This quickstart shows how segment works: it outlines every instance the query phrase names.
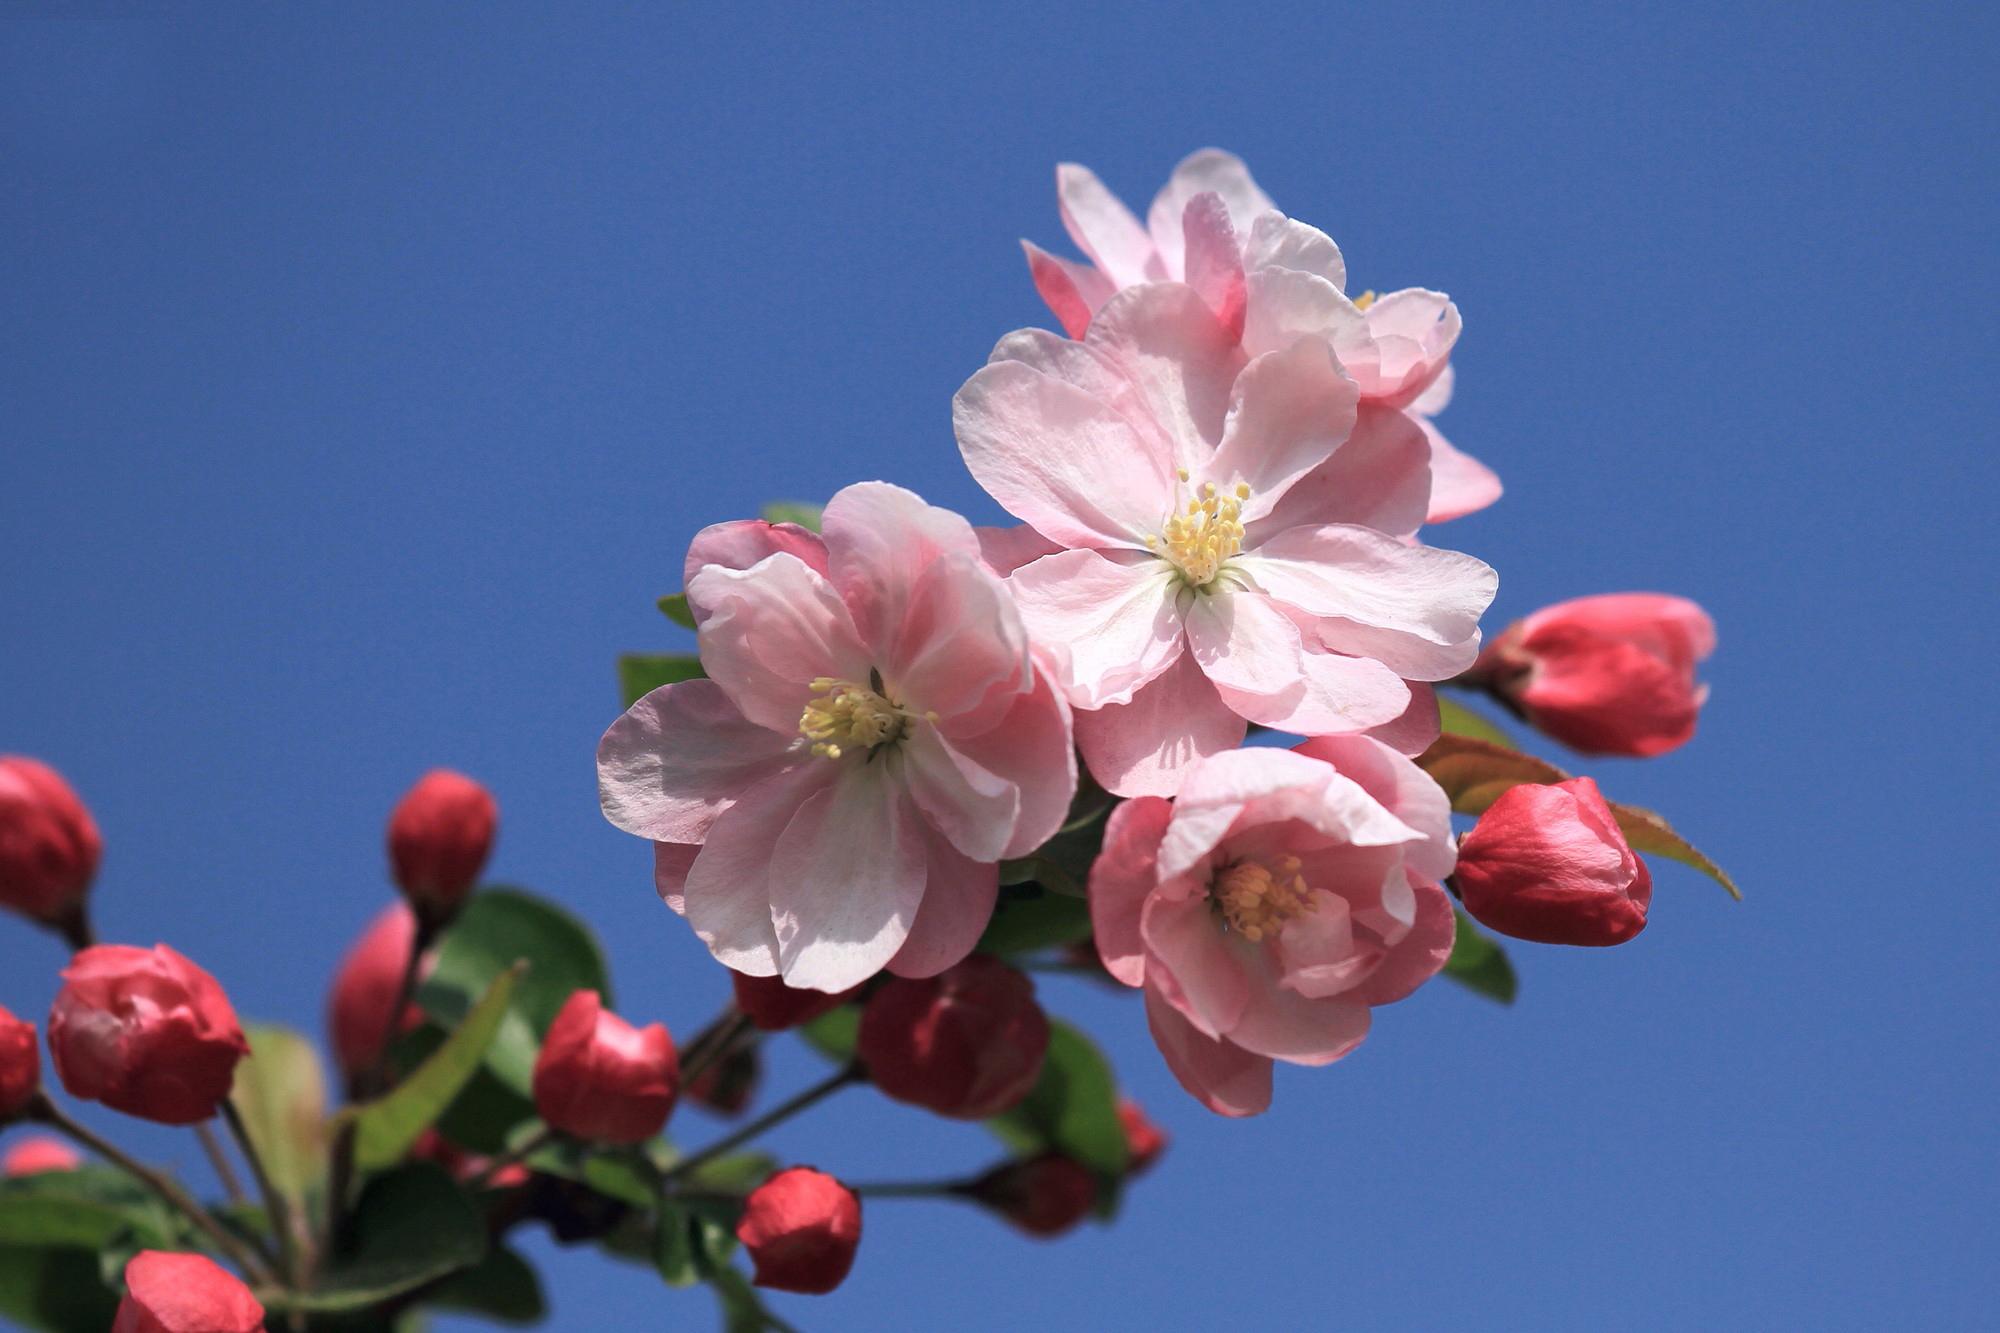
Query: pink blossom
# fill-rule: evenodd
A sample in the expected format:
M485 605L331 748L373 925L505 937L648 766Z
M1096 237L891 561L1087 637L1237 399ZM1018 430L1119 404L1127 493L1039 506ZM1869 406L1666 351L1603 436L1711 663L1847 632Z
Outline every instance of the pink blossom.
M1119 293L1104 305L1081 343L1035 329L1009 335L954 399L954 420L963 456L976 479L1053 550L1034 559L1034 544L1014 533L988 536L989 560L1014 567L1009 579L1031 633L1058 658L1085 759L1100 782L1121 795L1170 795L1190 763L1240 743L1247 720L1307 735L1369 730L1402 717L1413 705L1408 681L1445 680L1468 667L1478 652L1478 619L1495 592L1494 572L1477 559L1405 541L1424 516L1429 482L1424 437L1406 415L1358 405L1355 387L1317 335L1256 355L1235 341L1187 285L1154 283Z
M1142 987L1153 1037L1182 1086L1216 1112L1239 1117L1269 1107L1273 1061L1324 1066L1351 1052L1367 1035L1373 1007L1404 998L1443 966L1455 937L1452 904L1438 882L1454 867L1448 801L1441 789L1409 759L1367 737L1325 737L1288 751L1252 747L1205 759L1189 775L1176 802L1143 796L1115 808L1088 886L1095 937L1104 967L1126 985Z
M1035 286L1071 338L1081 338L1105 303L1118 292L1143 283L1182 282L1196 291L1250 354L1283 348L1305 332L1325 337L1366 404L1407 414L1432 444L1439 481L1427 520L1436 523L1487 506L1500 496L1498 477L1444 440L1429 422L1450 396L1426 397L1444 374L1462 324L1456 306L1443 294L1418 287L1351 299L1345 294L1346 266L1338 246L1326 234L1279 211L1238 158L1218 149L1202 149L1182 161L1154 200L1143 225L1086 167L1064 163L1057 168L1058 199L1064 227L1090 263L1065 261L1023 241Z
M598 755L602 807L613 824L655 842L657 887L723 963L750 976L780 975L792 987L843 991L886 967L902 976L934 976L965 957L988 921L997 891L997 861L1035 849L1061 826L1077 781L1068 707L1034 655L1006 584L983 564L978 537L966 520L885 482L848 486L824 510L824 537L793 525L735 521L704 529L688 551L686 586L707 678L661 687L639 701L605 733Z

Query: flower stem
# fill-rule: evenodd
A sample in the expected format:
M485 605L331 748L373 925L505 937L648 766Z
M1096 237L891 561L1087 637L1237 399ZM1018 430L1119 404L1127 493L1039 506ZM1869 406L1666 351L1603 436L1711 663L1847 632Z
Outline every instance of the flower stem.
M386 1090L385 1085L390 1048L401 1029L403 1016L414 999L423 956L435 943L440 931L437 924L419 912L411 947L398 984L396 999L378 1049L367 1067L351 1081L351 1100L368 1100Z
M302 1286L305 1274L298 1226L289 1202L275 1186L238 1110L232 1102L225 1100L221 1109L224 1120L250 1168L264 1202L272 1230L277 1236L281 1262L286 1280L295 1287Z
M70 1117L44 1095L38 1095L27 1115L49 1126L136 1178L206 1234L239 1268L259 1282L279 1285L279 1277L265 1258L227 1228L167 1176L136 1161L120 1149Z
M207 1122L197 1123L194 1129L205 1156L233 1204L242 1205L249 1201L222 1145Z
M850 1190L859 1196L874 1198L913 1198L958 1197L966 1195L973 1183L969 1180L943 1180L937 1181L876 1182L849 1185Z
M663 1187L685 1178L703 1165L758 1137L770 1129L800 1113L844 1087L866 1079L859 1063L851 1063L822 1081L807 1088L753 1121L676 1164L662 1176Z
M753 1026L750 1017L731 1009L695 1038L680 1069L681 1087L691 1086L695 1079L714 1062L730 1052Z

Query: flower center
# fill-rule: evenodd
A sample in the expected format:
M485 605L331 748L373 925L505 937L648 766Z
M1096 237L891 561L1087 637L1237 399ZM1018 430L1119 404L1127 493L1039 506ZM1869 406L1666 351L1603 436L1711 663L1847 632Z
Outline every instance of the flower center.
M1204 483L1198 496L1188 500L1185 511L1168 518L1159 534L1146 540L1150 551L1174 565L1189 585L1199 591L1211 585L1229 559L1240 552L1245 531L1241 518L1242 504L1251 495L1247 483L1238 483L1229 494L1221 494L1213 482ZM1178 473L1181 482L1189 480L1186 468Z
M1352 298L1352 302L1358 310L1366 311L1376 300L1376 293L1372 290L1367 290Z
M1252 860L1237 862L1224 869L1210 885L1211 900L1231 930L1252 942L1261 942L1267 935L1275 937L1291 918L1314 910L1309 889L1299 874L1301 864L1298 858L1287 856L1271 866Z
M871 672L868 686L824 676L812 680L809 687L815 692L801 715L799 733L811 742L813 753L834 760L852 748L873 749L901 741L911 721L920 718L935 721L936 714L916 714L903 708L886 695L879 672Z

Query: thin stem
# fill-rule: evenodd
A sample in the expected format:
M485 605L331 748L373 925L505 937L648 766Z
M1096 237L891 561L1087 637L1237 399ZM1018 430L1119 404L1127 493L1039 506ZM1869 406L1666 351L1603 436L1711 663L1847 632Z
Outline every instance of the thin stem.
M681 1087L687 1087L714 1062L726 1055L738 1044L745 1032L753 1029L752 1020L745 1014L730 1012L696 1038L680 1071Z
M353 1100L364 1100L374 1097L384 1090L390 1048L401 1027L402 1017L414 999L423 956L435 943L439 931L436 923L427 920L423 913L418 913L410 952L405 962L393 1006L378 1049L367 1067L352 1081Z
M202 1122L193 1127L207 1159L233 1204L243 1205L248 1203L248 1199L222 1145L207 1122Z
M661 1177L663 1186L685 1178L701 1166L758 1137L770 1129L800 1113L849 1084L864 1081L865 1076L858 1064L850 1064L822 1081L807 1088L760 1117L673 1166Z
M267 1260L241 1239L227 1229L169 1177L142 1164L73 1119L42 1094L37 1096L29 1111L29 1117L46 1124L133 1176L201 1229L238 1267L258 1281L278 1285L280 1279Z
M225 1100L221 1107L224 1120L251 1170L260 1192L273 1230L277 1237L282 1267L287 1281L295 1286L302 1285L304 1273L301 1257L300 1239L290 1203L274 1184L238 1110L233 1103Z
M481 1170L465 1182L467 1189L473 1191L485 1189L505 1170L520 1163L556 1139L555 1132L545 1124L518 1145L489 1160Z
M849 1185L850 1190L860 1196L874 1198L912 1198L961 1197L967 1194L973 1182L967 1180L946 1180L942 1181L872 1182Z

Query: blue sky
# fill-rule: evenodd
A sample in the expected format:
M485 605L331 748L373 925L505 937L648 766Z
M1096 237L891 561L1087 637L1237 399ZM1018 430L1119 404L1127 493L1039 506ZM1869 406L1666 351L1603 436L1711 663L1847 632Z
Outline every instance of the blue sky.
M791 7L431 8L232 10L224 22L0 18L0 749L44 756L74 777L108 836L98 915L110 937L175 943L221 976L244 1014L318 1029L323 977L386 893L380 831L395 795L436 763L486 779L504 805L496 875L559 896L605 933L625 1011L691 1033L721 1001L721 974L650 892L646 848L600 820L590 756L617 707L613 654L685 643L653 610L699 525L879 476L992 522L951 441L948 399L1003 332L1045 322L1015 240L1060 244L1051 167L1079 159L1142 205L1182 153L1213 143L1241 152L1281 206L1336 236L1356 286L1448 289L1466 317L1448 434L1503 473L1505 501L1434 536L1500 568L1493 623L1586 591L1660 587L1702 600L1722 629L1701 736L1662 761L1587 765L1615 796L1663 809L1739 876L1747 903L1662 864L1650 929L1611 952L1518 947L1522 998L1505 1012L1440 983L1381 1015L1366 1047L1332 1070L1282 1072L1274 1111L1251 1123L1216 1120L1172 1086L1131 1001L1058 980L1046 1000L1097 1033L1176 1142L1115 1227L1040 1246L946 1204L874 1203L855 1275L836 1297L778 1302L803 1327L1774 1327L1964 1326L1991 1317L1995 1168L1991 895L1995 349L1996 22L1974 5L1646 6L870 7L865 19ZM772 1140L784 1155L860 1178L981 1165L985 1136L854 1092ZM560 1331L708 1321L701 1295L540 1242ZM43 1013L60 959L50 940L0 921L0 1005ZM196 1167L183 1136L137 1132L146 1151ZM802 1084L811 1059L783 1049L768 1086Z

